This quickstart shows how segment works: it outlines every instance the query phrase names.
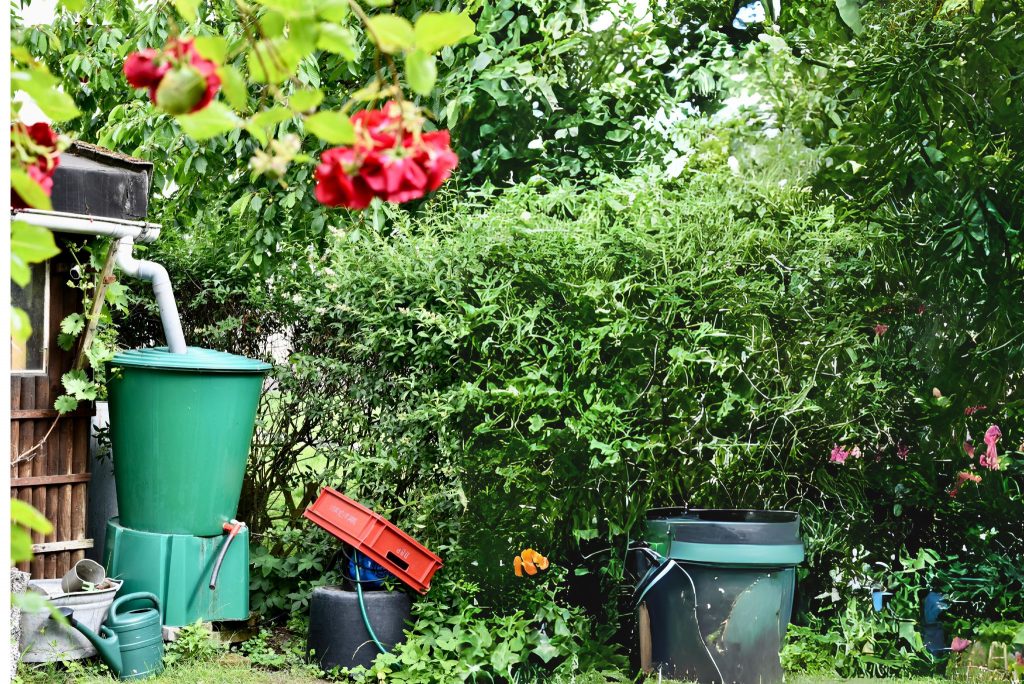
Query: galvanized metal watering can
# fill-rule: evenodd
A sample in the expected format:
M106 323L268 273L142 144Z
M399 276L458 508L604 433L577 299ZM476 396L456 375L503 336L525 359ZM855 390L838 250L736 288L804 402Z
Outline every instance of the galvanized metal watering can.
M107 619L101 626L99 635L74 619L73 612L70 608L59 608L62 615L94 645L104 661L120 680L140 679L158 674L162 671L163 641L158 597L150 593L132 593L116 599L110 607ZM153 607L138 608L130 610L122 610L126 605L140 601L152 603Z

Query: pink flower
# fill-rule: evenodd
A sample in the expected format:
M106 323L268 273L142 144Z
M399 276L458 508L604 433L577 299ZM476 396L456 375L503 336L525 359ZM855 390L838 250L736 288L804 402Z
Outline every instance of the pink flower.
M965 416L971 416L977 412L985 410L988 407L984 405L976 405L965 408L964 413Z
M909 447L901 443L897 447L897 456L902 460L907 460L909 453Z
M982 479L980 475L968 472L969 471L960 471L958 474L956 483L950 492L950 496L955 497L960 490L961 486L967 482L980 483Z
M980 466L994 470L999 470L999 462L996 445L1001 436L1001 429L996 425L991 425L986 432L984 436L984 441L986 445L986 453L979 458Z
M971 645L972 641L959 637L955 637L952 641L951 650L958 653L964 651Z
M1018 651L1014 653L1017 665L1024 666L1024 652Z
M975 454L975 450L973 446L969 441L964 441L963 447L968 456L973 459Z
M829 460L830 463L845 464L845 462L850 455L848 451L836 444L835 444L831 452Z
M890 326L881 323L874 326L874 331L877 337L883 336L888 330Z
M849 453L849 458L860 458L862 455L861 449L856 445Z

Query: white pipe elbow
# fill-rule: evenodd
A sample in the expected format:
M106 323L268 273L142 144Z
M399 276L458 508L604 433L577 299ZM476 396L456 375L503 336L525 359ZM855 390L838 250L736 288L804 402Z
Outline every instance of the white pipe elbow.
M130 236L119 238L115 264L128 275L151 282L158 308L168 348L171 353L184 354L188 351L184 336L170 278L165 268L156 262L136 259L132 253L134 243Z

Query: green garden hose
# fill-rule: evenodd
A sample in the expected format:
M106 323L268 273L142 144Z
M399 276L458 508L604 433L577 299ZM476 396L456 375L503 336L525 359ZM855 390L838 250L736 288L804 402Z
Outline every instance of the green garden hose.
M385 647L379 640L376 635L368 617L365 604L360 573L359 552L354 550L354 556L353 554L357 595L363 621L369 635L381 653L389 653Z

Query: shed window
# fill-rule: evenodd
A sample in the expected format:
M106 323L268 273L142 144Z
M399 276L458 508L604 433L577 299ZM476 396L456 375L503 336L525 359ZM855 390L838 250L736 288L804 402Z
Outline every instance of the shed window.
M31 280L27 286L23 288L11 283L11 293L12 305L23 309L28 315L32 330L32 334L28 340L20 343L11 340L11 370L16 373L46 372L48 329L47 323L49 263L38 263L31 266Z

